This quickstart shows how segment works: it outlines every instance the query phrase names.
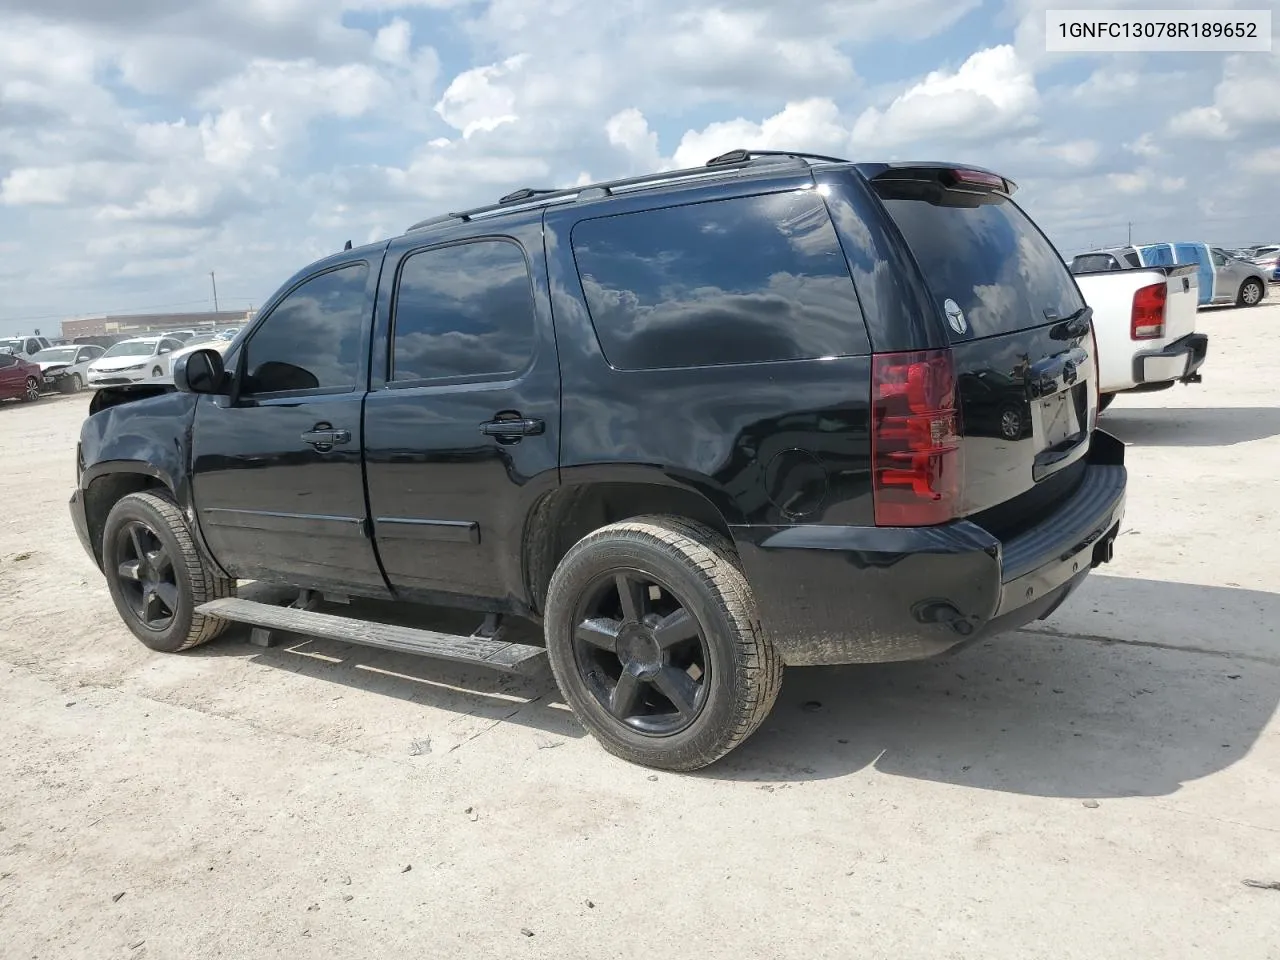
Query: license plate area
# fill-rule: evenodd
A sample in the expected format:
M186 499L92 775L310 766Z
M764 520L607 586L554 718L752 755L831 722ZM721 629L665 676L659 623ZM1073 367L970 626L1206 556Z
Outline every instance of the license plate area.
M1088 431L1085 426L1087 415L1087 383L1079 383L1036 403L1034 431L1038 449L1033 468L1033 480L1039 481L1073 462L1087 450Z

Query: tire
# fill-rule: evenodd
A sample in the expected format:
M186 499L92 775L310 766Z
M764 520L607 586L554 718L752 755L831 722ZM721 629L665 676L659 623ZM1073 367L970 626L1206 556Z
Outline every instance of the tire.
M180 509L167 495L149 492L129 494L116 503L106 519L102 544L103 566L111 596L123 621L149 649L167 653L182 652L214 639L225 630L229 622L195 613L195 608L206 602L234 594L234 582L215 573L200 554ZM149 611L157 615L148 624L143 617ZM137 563L142 555L149 557L146 564ZM130 565L137 565L130 575L124 571ZM156 600L149 602L145 599L149 592ZM157 549L163 552L159 559L154 559Z
M729 541L705 525L674 516L647 516L609 525L586 536L570 549L551 577L544 620L549 661L562 695L577 717L609 753L633 763L673 771L693 771L715 762L747 739L770 713L781 686L784 665L758 623L752 592ZM617 576L642 586L632 594L630 617ZM635 703L634 716L620 717L619 700ZM629 672L633 681L621 696L622 681ZM689 633L697 634L690 639L671 639Z
M1258 306L1262 302L1265 292L1263 284L1255 278L1250 278L1243 283L1240 289L1237 302L1237 306Z
M58 381L58 388L61 393L66 394L74 394L80 392L83 388L83 382L80 374L74 374Z
M155 367L151 372L151 378L160 378L163 374L163 370L159 367Z
M1107 393L1099 395L1098 410L1099 414L1104 411L1111 405L1114 400L1116 395L1113 393Z
M34 402L39 400L41 396L41 385L35 377L27 377L24 388L23 400L27 402Z

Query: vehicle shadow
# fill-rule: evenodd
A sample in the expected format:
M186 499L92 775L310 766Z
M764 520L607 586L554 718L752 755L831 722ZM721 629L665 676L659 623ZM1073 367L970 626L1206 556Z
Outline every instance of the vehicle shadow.
M1100 418L1099 426L1127 443L1143 446L1202 447L1228 446L1280 435L1280 407L1168 408L1129 408L1115 405Z
M449 711L531 727L558 738L580 738L587 735L562 700L546 661L526 676L318 638L287 636L269 648L250 644L250 627L235 624L217 642L193 649L187 656L209 658L235 658L377 695ZM430 628L446 632L468 631L474 625L475 615L443 610L431 611ZM264 602L285 601L286 591L256 583L240 587L239 596ZM528 639L520 633L537 630L532 625L516 624L510 640ZM341 612L341 606L325 606L324 612Z
M1041 796L1091 798L1169 795L1188 782L1225 769L1243 757L1267 727L1280 701L1280 653L1274 660L1218 648L1209 652L1161 645L1161 636L1077 637L1032 629L998 637L943 659L926 662L789 670L776 708L757 734L722 762L701 772L704 777L769 783L842 777L871 766L880 773L989 790ZM1219 609L1224 620L1266 631L1280 616L1280 596L1255 591L1139 581L1148 597L1157 594L1168 618L1179 617L1179 610ZM1125 579L1098 577L1123 596Z

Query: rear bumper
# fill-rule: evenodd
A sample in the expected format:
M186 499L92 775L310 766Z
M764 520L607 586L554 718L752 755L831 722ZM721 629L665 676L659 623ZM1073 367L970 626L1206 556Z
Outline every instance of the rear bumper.
M841 527L814 525L733 527L733 533L755 597L760 621L787 665L809 665L900 661L932 657L967 643L1047 617L1076 589L1093 567L1109 561L1124 512L1127 482L1123 443L1098 430L1094 436L1084 479L1074 495L1037 526L1005 542L968 520L922 528Z
M1138 385L1178 381L1191 382L1198 380L1197 373L1207 357L1208 336L1202 333L1193 333L1174 342L1159 350L1140 352L1134 356L1134 382Z

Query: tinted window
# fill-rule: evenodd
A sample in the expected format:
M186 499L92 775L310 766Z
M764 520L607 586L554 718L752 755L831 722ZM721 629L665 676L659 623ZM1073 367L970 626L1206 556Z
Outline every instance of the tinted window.
M900 185L885 188L884 203L909 244L940 307L949 299L960 306L968 325L964 335L951 330L952 339L970 339L1002 334L1039 325L1074 313L1085 305L1060 255L1013 202L989 193L981 204L971 199L947 199L934 187Z
M1112 255L1106 254L1079 255L1073 259L1071 270L1075 273L1081 274L1115 270L1121 269L1119 262Z
M400 275L395 306L392 379L398 381L483 376L511 376L521 371L533 353L535 325L531 278L521 247L506 241L481 241L419 252L405 259Z
M623 369L696 366L800 359L869 353L868 341L849 271L821 196L809 191L708 202L584 221L573 229L572 244L590 313L603 351L610 365Z
M249 340L245 349L245 381L240 393L248 395L310 389L353 389L356 383L360 351L360 337L367 310L367 263L357 263L315 277L303 283L278 304Z
M18 362L16 357L7 353L0 353L0 368L5 368L15 366Z
M1141 260L1137 252L1130 251L1124 254L1125 262L1131 267L1138 267L1142 266Z

